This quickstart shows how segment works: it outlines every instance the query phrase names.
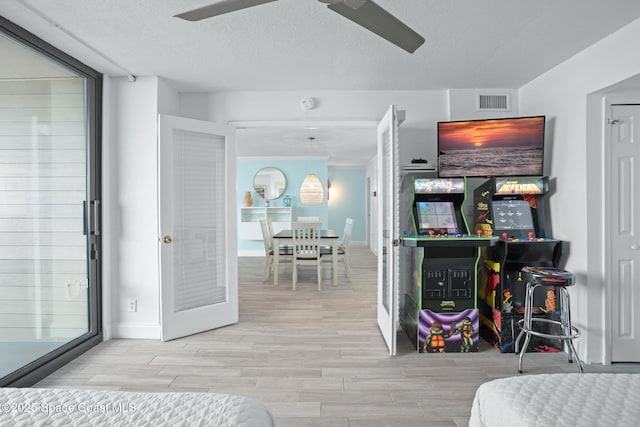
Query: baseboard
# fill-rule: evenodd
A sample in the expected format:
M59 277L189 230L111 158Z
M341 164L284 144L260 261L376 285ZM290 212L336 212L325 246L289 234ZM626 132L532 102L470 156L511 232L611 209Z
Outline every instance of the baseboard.
M160 325L156 324L132 323L117 323L113 325L112 334L112 338L139 339L160 339L161 336Z
M239 250L238 252L238 256L247 256L245 257L252 256L250 257L257 256L265 256L265 252L263 248L262 250Z
M110 340L113 336L113 331L112 327L110 323L106 324L103 323L103 340L106 341ZM103 318L104 320L104 316L103 314Z

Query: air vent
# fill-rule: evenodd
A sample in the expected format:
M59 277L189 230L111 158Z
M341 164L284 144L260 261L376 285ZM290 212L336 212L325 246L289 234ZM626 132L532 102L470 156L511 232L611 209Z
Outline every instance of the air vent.
M477 111L510 111L510 98L509 94L477 94Z

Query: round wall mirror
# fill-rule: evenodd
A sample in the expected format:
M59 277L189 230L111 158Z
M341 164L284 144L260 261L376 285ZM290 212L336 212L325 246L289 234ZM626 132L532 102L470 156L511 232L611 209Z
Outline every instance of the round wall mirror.
M265 200L267 201L276 199L280 197L284 194L286 187L286 179L284 174L280 169L273 167L266 167L259 170L255 175L253 181L253 186L256 193Z

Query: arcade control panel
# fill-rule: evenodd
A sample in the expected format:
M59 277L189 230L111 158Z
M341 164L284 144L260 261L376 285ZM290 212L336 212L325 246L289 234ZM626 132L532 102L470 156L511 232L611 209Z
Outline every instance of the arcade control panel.
M508 243L531 242L553 242L557 241L554 239L543 237L534 237L533 232L529 232L527 238L516 237L510 236L509 237L507 233L503 233L499 240Z
M401 240L404 246L411 247L440 246L495 246L500 239L496 236L491 236L487 237L479 234L478 235L456 234L454 235L438 234L431 233L426 235L404 235Z

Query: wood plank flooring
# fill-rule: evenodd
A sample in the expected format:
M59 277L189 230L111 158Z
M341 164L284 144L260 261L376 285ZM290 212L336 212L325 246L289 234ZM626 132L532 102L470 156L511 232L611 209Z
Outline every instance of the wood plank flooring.
M35 387L110 389L144 391L194 391L237 394L256 398L266 403L280 427L333 426L339 427L416 426L467 426L474 393L480 384L492 379L517 375L517 357L513 354L503 354L481 340L479 353L418 354L403 331L398 334L398 355L390 358L376 321L376 258L366 247L352 247L352 282L347 282L342 264L338 273L339 283L334 288L330 282L330 266L326 265L322 292L317 291L314 268L302 271L296 292L291 291L291 266L281 266L280 285L276 288L262 278L264 257L239 257L239 284L240 318L238 324L164 343L154 340L114 339L100 344L40 382ZM526 374L561 372L577 372L577 366L568 363L565 354L528 354L523 362ZM640 373L640 364L606 366L586 365L585 372L619 371Z

